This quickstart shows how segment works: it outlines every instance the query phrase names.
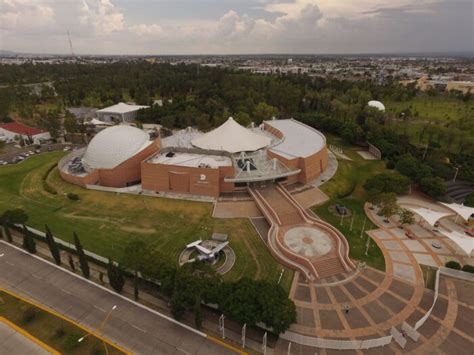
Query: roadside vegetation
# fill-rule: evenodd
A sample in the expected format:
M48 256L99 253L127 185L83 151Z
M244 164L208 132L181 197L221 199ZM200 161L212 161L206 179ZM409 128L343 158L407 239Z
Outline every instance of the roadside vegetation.
M78 342L79 339L89 333L71 323L48 312L24 301L10 294L0 290L0 315L29 333L34 337L61 353L68 354L124 354L124 352L106 343L92 335L88 335L82 342ZM106 345L107 351L105 349Z

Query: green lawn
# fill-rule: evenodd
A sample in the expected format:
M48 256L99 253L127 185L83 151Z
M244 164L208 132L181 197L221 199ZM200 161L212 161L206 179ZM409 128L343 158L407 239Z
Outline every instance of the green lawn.
M329 181L321 186L321 190L329 196L330 200L324 204L319 206L313 207L313 211L323 219L339 229L346 237L350 246L350 256L355 259L367 261L369 265L381 270L385 269L384 257L381 251L375 243L371 241L371 246L367 258L365 255L367 235L360 238L361 232L365 217L363 206L367 197L363 185L368 178L372 176L383 172L387 172L383 161L368 161L361 158L354 152L359 148L344 144L338 144L343 147L345 155L356 157L354 153L358 156L357 160L350 161L344 160L338 160L339 165L335 176ZM344 219L341 227L341 218L332 214L328 209L332 204L343 204L355 214L352 232L350 229L351 218ZM366 221L365 230L369 230L378 228L367 219Z
M59 195L52 195L43 190L41 179L42 175L52 164L63 156L64 152L53 152L32 157L18 165L0 167L0 212L13 207L25 209L30 217L27 225L43 230L46 222L56 236L71 243L73 231L77 232L85 248L103 256L121 260L125 243L136 238L144 241L150 246L176 259L186 244L198 239L208 239L213 232L228 233L231 246L236 254L236 262L233 269L224 276L228 280L236 280L245 275L252 278L277 281L283 267L275 261L247 219L212 219L212 204L133 195L108 193L88 190L66 183L60 178L58 170L54 169L48 177L48 183L58 191ZM281 285L288 291L292 280L293 272L286 269ZM66 192L74 192L80 196L80 201L72 202L65 197Z
M410 109L412 113L418 112L418 119L429 120L441 122L445 122L451 120L457 120L464 117L473 116L474 114L474 99L466 102L452 98L440 96L430 97L432 96L419 96L407 101L399 101L383 100L383 102L386 107L387 112L397 114L404 110Z
M61 353L68 354L106 354L105 345L101 340L91 335L87 336L84 341L78 343L78 339L87 334L84 330L63 319L27 303L5 292L0 291L0 315L51 347ZM123 354L125 353L110 345L107 345L107 354Z

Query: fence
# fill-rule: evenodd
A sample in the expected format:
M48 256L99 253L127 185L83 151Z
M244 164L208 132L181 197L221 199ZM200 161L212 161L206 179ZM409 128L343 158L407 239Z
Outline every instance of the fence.
M383 159L382 158L382 154L380 150L375 146L372 144L368 142L367 141L369 148L369 152L379 160Z
M348 350L367 349L389 345L392 339L392 335L377 338L361 340L347 340L327 339L308 336L288 331L280 335L280 338L299 344L307 346L327 349Z

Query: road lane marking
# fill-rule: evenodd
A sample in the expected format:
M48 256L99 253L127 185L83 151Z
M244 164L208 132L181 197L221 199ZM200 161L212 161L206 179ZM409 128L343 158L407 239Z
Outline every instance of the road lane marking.
M2 253L1 252L0 257L2 257L6 254Z
M141 328L137 326L132 324L132 327L144 333L147 333L147 331L146 331Z

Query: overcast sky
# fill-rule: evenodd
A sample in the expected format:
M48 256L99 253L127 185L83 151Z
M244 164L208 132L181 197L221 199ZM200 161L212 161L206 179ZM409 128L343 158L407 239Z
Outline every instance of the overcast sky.
M255 53L372 53L474 51L473 8L474 0L0 0L0 49L22 52L47 53L70 53L67 29L72 37L74 51L78 54L224 54Z

